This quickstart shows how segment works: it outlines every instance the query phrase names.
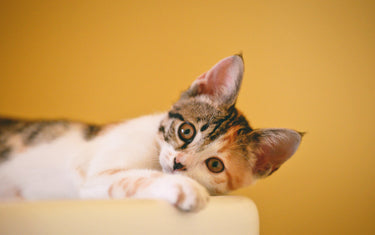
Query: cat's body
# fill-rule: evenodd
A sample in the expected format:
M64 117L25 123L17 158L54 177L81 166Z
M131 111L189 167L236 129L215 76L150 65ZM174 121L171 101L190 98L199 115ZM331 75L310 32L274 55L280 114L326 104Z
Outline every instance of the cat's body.
M164 199L184 210L199 210L207 203L209 194L221 194L251 184L258 178L269 175L274 171L294 153L301 139L301 135L297 132L287 129L265 129L253 130L245 118L234 106L242 79L243 63L241 56L233 56L224 59L207 72L198 78L173 106L169 112L156 115L146 116L123 122L101 126L90 125L77 122L60 121L38 122L0 119L0 198L9 199L114 198L153 198Z
M9 128L9 120L0 119L0 131L2 123L8 123L8 128L12 132L11 136L4 141L6 145L1 145L3 162L0 166L0 195L19 193L20 188L22 188L22 196L29 199L52 198L79 198L79 189L87 178L104 171L112 169L152 169L162 171L158 159L159 150L156 137L159 125L165 114L147 116L119 123L101 127L96 133L87 134L90 126L82 123L65 121L51 122L13 121L14 128ZM4 182L8 178L9 186L14 190L6 189ZM58 136L53 136L53 131L57 132Z

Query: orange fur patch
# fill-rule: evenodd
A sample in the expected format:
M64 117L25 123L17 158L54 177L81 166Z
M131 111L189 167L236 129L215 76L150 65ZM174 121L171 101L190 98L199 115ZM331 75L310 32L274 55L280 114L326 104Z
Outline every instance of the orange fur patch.
M80 177L82 178L86 178L86 172L82 169L83 168L79 166L75 168L77 169L76 170Z
M11 146L12 149L17 153L21 153L21 152L25 151L26 147L23 142L22 137L23 136L16 134L18 135L13 135L9 137L7 141L7 145Z
M232 176L229 172L229 171L226 170L225 172L227 177L227 187L229 190L233 190L234 188L233 184L233 180Z
M110 187L108 189L108 194L110 198L114 197L112 196L113 194L113 190L114 184L110 185Z
M178 186L179 192L176 203L175 205L179 205L179 204L183 203L186 197L183 191L181 186L179 184Z
M223 144L223 145L218 151L218 153L223 153L228 151L232 148L234 143L235 143L237 135L237 132L240 128L240 126L232 126L222 138Z
M217 184L220 184L226 182L226 180L224 179L214 178L214 182Z
M14 199L19 200L24 200L24 197L22 195L22 191L18 188L14 188L13 191Z
M127 190L130 183L129 181L131 181L127 178L125 178L121 179L118 183L118 185L122 187L122 189L126 191Z
M146 178L140 178L136 179L134 183L133 183L131 188L127 191L126 195L129 197L133 196L136 192L142 188L144 188L148 186L152 183L152 179Z
M159 177L163 174L159 172L154 172L150 174L150 177L141 177L135 178L131 176L125 177L113 184L108 188L108 193L109 197L113 198L113 192L118 190L122 192L123 192L125 197L130 197L134 196L137 192L137 191L147 187L158 177ZM101 174L105 174L110 175L119 172L123 171L125 169L111 169L98 173Z
M96 175L111 175L115 174L119 172L126 171L126 169L122 168L115 168L111 169L108 169L100 172Z

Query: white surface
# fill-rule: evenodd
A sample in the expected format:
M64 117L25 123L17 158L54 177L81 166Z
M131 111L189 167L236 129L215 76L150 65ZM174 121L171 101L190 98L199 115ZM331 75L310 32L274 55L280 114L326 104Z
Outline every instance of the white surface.
M181 212L164 201L150 200L137 200L133 199L119 200L84 201L64 201L5 203L0 203L0 234L36 234L40 235L47 234L191 234L195 235L202 234L241 234L255 235L259 234L259 222L257 209L254 203L248 198L232 196L222 196L218 197L211 197L209 205L203 211L196 213Z

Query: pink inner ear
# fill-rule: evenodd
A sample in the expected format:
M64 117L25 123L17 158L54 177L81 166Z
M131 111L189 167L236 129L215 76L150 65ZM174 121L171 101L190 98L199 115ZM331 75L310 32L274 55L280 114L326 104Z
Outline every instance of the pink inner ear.
M292 154L284 148L285 149L281 148L274 149L276 148L266 144L261 146L256 155L257 155L257 159L255 167L255 171L257 174L262 175L266 174L268 175L276 170L287 160L291 157Z
M266 176L277 170L280 166L292 156L296 150L301 140L301 136L296 132L292 130L284 129L279 129L267 130L263 133L269 133L260 137L259 142L255 144L254 148L254 152L257 156L257 160L254 169L254 173L259 176Z
M198 86L198 94L204 94L216 96L223 96L229 95L234 92L237 92L236 88L237 84L242 77L243 67L243 63L241 58L237 56L232 56L224 59L220 61L213 67L208 71L197 78L195 82Z
M207 72L204 73L197 78L196 80L204 80L206 76Z
M209 85L208 86L208 81L207 74L208 72L205 73L199 76L196 80L196 81L198 84L198 94L201 94L214 95L214 93L215 89Z

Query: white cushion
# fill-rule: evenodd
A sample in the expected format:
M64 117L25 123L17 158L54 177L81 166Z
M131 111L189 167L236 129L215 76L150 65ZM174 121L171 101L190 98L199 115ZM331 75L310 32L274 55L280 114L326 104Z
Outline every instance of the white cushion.
M211 197L208 206L199 213L186 213L178 210L164 201L129 199L122 200L76 201L51 201L0 203L0 234L36 234L40 235L47 234L161 234L190 234L194 235L203 234L244 234L255 235L259 234L259 222L257 209L254 203L249 198L234 196Z

